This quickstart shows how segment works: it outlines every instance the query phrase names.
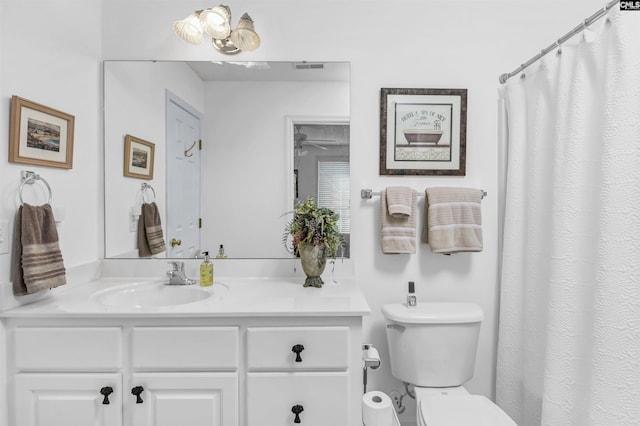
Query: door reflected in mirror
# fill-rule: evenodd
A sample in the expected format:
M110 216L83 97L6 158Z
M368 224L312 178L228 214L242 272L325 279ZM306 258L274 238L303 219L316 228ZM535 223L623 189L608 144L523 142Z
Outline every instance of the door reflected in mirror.
M263 259L292 257L282 244L283 231L296 202L309 196L339 212L342 218L341 229L348 243L350 230L349 195L349 63L323 63L321 68L290 62L248 63L226 63L163 61L104 61L105 258L137 258L137 211L144 198L140 185L147 182L155 189L167 250L158 256L172 258L191 258L206 250L214 257L222 244L228 258ZM127 133L155 143L155 171L152 181L123 176L124 138ZM348 244L341 256L350 257ZM180 245L170 246L172 241L181 241Z

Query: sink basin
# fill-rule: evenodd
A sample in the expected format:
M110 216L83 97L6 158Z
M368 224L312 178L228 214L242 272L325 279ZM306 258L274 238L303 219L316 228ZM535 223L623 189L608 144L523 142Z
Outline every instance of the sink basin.
M180 305L191 303L203 300L213 296L215 292L214 288L210 287L206 289L202 288L197 285L166 285L158 281L151 281L123 285L103 290L94 294L92 298L99 303L108 306L138 308L164 307Z

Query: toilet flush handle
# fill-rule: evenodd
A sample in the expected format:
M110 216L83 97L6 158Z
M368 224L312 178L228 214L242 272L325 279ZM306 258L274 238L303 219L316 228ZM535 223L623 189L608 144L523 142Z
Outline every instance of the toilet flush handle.
M399 331L400 332L404 332L406 328L407 327L398 324L392 323L391 324L387 324L386 327L389 329L394 329Z

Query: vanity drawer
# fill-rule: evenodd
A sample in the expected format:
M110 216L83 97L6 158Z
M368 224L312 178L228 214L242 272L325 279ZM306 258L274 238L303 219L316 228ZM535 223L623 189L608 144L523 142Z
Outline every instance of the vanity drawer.
M220 370L235 371L239 363L238 348L239 332L237 327L135 327L132 331L132 364L134 369L138 371L157 371L168 370L195 371Z
M303 411L299 414L301 425L312 426L345 425L351 424L349 418L349 404L351 400L349 390L349 375L345 373L323 373L298 372L294 373L249 373L247 381L247 426L278 426L294 424L295 415L292 411L294 406L301 406Z
M14 331L15 344L14 349L16 371L113 371L122 367L122 332L120 327L17 327Z
M350 343L348 327L248 327L247 332L247 355L248 369L254 371L297 370L347 370L349 362L349 351ZM299 344L303 348L299 353L299 358L293 349Z

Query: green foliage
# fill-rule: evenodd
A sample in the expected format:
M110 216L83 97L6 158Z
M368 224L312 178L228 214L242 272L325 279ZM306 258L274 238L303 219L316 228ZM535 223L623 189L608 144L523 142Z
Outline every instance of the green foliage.
M339 248L344 245L344 237L339 233L338 224L339 214L328 208L319 208L314 202L313 197L308 197L307 201L298 205L293 212L293 217L287 225L286 225L282 240L283 244L291 254L298 255L298 244L303 243L307 243L313 245L325 245L327 250L328 257L335 257ZM288 236L291 235L292 239L290 246Z

